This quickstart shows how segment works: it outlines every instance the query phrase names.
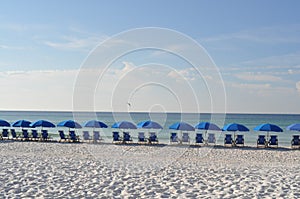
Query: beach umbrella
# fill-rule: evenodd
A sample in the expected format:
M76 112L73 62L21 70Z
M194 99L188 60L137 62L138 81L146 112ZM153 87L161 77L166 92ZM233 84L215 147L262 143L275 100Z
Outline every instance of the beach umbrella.
M300 123L296 124L292 124L290 125L285 129L289 130L294 131L300 131Z
M272 124L267 123L259 125L254 128L255 131L263 131L267 132L267 139L269 136L269 132L283 132L283 130L278 126L274 124Z
M131 122L127 121L119 121L121 122L117 122L112 125L112 128L127 129L137 129L136 125Z
M222 131L234 132L234 138L235 136L235 132L238 131L243 132L247 132L250 130L247 127L241 124L235 123L231 123L226 125L222 128Z
M14 127L22 127L22 128L26 127L30 127L31 122L26 120L19 120L15 122L11 125Z
M0 126L3 127L10 127L10 123L4 120L0 120Z
M169 125L169 129L184 131L194 131L195 129L194 127L189 124L185 122L177 122L175 123L170 126Z
M107 128L108 126L104 123L100 121L94 120L90 120L92 121L87 121L84 125L84 127L99 128Z
M42 127L50 128L54 128L55 126L54 124L46 120L40 120L36 121L30 125L30 126L34 128L36 127L40 127L44 128Z
M159 123L149 120L147 121L143 121L137 124L138 129L139 128L150 129L163 129L163 128Z
M65 120L67 121L63 121L57 124L58 127L65 127L78 129L83 127L78 123L72 120Z
M208 122L202 122L198 123L195 127L195 129L204 130L205 130L205 137L206 135L208 130L221 131L221 130L216 124Z

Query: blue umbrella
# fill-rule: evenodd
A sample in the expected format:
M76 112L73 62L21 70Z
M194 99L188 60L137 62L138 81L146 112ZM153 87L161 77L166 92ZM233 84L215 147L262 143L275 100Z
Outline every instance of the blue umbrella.
M297 124L293 124L289 125L286 129L288 130L295 131L300 131L300 124L299 123Z
M267 133L267 139L269 136L269 132L283 132L283 130L278 126L273 124L265 123L266 124L262 124L254 128L255 131L266 131Z
M57 124L58 127L62 127L75 128L82 128L82 126L78 123L72 120L65 120L67 121L63 121Z
M130 122L126 121L119 121L121 122L117 122L112 125L112 128L127 129L137 129L136 125Z
M104 123L100 121L94 120L90 120L92 121L87 121L84 125L84 127L99 128L107 128L108 126Z
M11 125L14 127L23 127L21 128L26 127L30 127L31 122L26 120L19 120L15 122Z
M54 124L46 120L39 120L35 122L30 125L30 126L34 128L37 127L42 127L53 128L56 126Z
M198 124L195 126L195 129L206 130L214 130L219 131L221 130L216 124L208 122L202 122Z
M0 120L0 126L5 127L10 127L10 123L4 120Z
M248 131L250 130L245 126L241 124L233 123L232 123L225 125L222 129L222 131L230 131L234 132L239 131L243 132Z
M169 129L179 130L184 131L194 131L195 129L194 127L189 124L185 122L177 122L175 123L170 126L169 125Z
M139 128L152 129L163 129L163 128L159 123L149 120L147 121L143 121L137 124L138 129Z

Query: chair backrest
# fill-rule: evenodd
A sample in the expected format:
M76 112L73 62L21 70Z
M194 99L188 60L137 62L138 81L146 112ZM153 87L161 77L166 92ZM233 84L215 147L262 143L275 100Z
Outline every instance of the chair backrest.
M157 136L155 132L150 132L149 135L150 133L149 137L150 141L157 141Z
M270 144L276 144L278 140L276 135L271 135L270 137L270 141L269 139Z
M48 131L46 130L41 130L42 133L41 134L43 139L47 139L48 137Z
M76 131L69 131L69 135L71 140L77 140L77 138L75 132Z
M243 144L244 142L244 136L242 135L237 135L236 140L236 144Z
M8 129L3 129L2 132L2 137L8 137L9 131L8 133Z
M195 139L196 143L203 143L204 140L203 137L202 133L197 133Z
M131 136L130 136L129 132L123 132L123 137L124 141L130 141L131 140Z
M120 132L112 132L113 134L113 140L115 141L119 141L120 136L119 133Z
M294 145L300 145L300 136L298 135L293 135L293 139L292 140Z
M187 133L183 133L182 136L182 142L188 142L189 140L189 134Z
M141 141L145 141L145 133L143 132L138 132L138 140Z
M207 142L210 143L215 143L216 142L215 135L216 134L210 133L208 135Z
M28 131L27 129L22 129L22 133L24 138L29 138Z
M225 140L224 138L225 144L231 144L233 140L232 139L232 135L230 134L225 134Z
M11 134L13 138L16 138L17 136L15 130L16 129L10 129Z
M66 137L63 130L60 130L58 131L61 139L66 139Z
M100 132L98 131L93 131L93 140L100 140Z
M32 136L33 138L37 138L38 137L38 133L37 130L33 129L30 131L32 132Z
M266 135L259 135L258 138L257 142L259 143L257 144L265 144L266 141L265 136Z
M178 139L177 134L178 133L173 132L172 131L170 138L171 141L173 142L177 142L177 137Z
M89 140L90 138L89 131L84 131L82 132L83 134L83 139L85 140Z

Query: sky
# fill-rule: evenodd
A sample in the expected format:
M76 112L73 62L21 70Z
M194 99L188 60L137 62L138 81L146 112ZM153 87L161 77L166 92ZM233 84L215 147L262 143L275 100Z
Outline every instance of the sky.
M192 0L188 1L168 0L141 1L133 0L128 1L66 0L41 1L33 0L11 0L1 2L0 13L0 98L0 110L49 110L68 111L72 110L105 111L219 112L242 113L300 113L300 24L299 1L295 0L280 1L266 0L241 1L237 0L219 1ZM118 57L111 56L123 49L133 49L149 38L151 40L147 45L159 46L163 48L133 50ZM203 50L195 56L188 56L194 53L191 49L192 42L196 42ZM160 30L160 34L154 35L149 34L148 26ZM83 69L92 65L94 72L82 73ZM111 61L107 71L101 63L105 61ZM191 59L186 60L179 54L184 54ZM133 40L127 33L135 34ZM180 37L174 42L171 38ZM193 58L196 62L188 62Z

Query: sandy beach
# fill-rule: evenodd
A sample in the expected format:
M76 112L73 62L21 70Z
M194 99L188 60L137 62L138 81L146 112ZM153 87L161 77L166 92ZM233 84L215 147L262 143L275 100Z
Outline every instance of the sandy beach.
M0 198L9 198L33 197L40 198L166 198L288 198L300 198L300 193L300 150L278 149L271 149L208 147L194 148L183 146L149 146L98 144L86 144L24 142L2 141L0 145L0 169Z

